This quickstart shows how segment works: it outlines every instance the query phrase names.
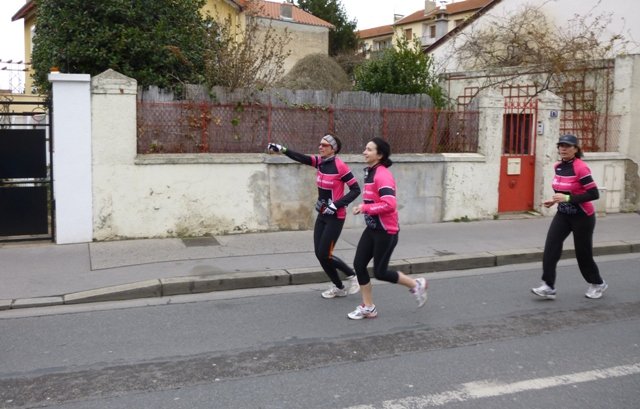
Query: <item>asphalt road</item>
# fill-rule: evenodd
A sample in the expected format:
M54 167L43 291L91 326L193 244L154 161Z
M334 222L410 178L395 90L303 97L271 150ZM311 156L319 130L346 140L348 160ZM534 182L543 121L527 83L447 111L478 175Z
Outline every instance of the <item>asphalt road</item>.
M584 298L585 285L572 259L560 262L556 301L538 300L528 290L539 283L539 263L426 275L432 284L426 308L417 310L410 295L402 287L375 283L374 298L380 312L376 320L352 321L345 317L359 301L359 296L330 300L320 298L321 285L247 290L125 302L0 311L0 408L347 408L351 409L444 407L449 408L637 408L640 396L640 253L597 258L603 275L610 287L601 301Z

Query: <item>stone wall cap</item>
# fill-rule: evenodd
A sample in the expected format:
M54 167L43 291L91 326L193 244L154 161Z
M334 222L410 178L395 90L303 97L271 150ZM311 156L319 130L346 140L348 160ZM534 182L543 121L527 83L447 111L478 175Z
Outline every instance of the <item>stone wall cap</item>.
M88 82L92 79L89 74L72 74L55 72L51 72L48 76L49 82Z
M137 94L137 81L134 79L126 76L112 69L108 69L102 73L92 78L92 92L95 94Z

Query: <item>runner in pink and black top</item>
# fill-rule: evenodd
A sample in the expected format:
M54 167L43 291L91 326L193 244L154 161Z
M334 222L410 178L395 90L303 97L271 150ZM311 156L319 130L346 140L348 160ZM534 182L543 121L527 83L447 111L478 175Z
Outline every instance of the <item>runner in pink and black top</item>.
M593 247L592 243L596 220L595 209L592 201L599 199L599 193L588 166L581 158L582 152L579 146L577 137L573 135L562 135L557 144L558 152L562 160L554 165L555 175L552 182L554 193L551 199L544 201L543 205L547 208L557 204L557 212L552 221L546 239L543 257L543 273L541 286L531 289L533 293L543 298L554 299L556 295L555 283L556 277L556 267L562 253L563 243L569 234L573 233L575 252L581 274L589 286L585 294L587 298L600 298L608 286L601 278L598 267L593 258Z
M298 162L316 168L316 183L318 187L318 197L315 208L318 213L314 228L314 245L315 253L323 269L333 283L332 287L322 293L322 298L331 298L344 296L357 293L359 288L355 272L333 253L335 245L341 233L346 217L346 208L361 192L360 187L348 166L336 155L341 149L341 140L334 135L325 135L321 140L319 146L319 155L306 155L291 150L281 145L270 143L268 149L274 152L279 152ZM348 279L346 287L339 276L338 270L342 271ZM349 188L349 192L345 195L345 185Z
M558 202L558 212L570 215L580 214L590 216L594 214L596 208L591 201L599 199L599 192L593 179L589 168L586 163L579 158L575 157L571 160L557 162L554 167L555 175L552 182L554 192L563 194L569 197L568 200Z
M376 230L383 231L391 235L399 233L399 222L395 192L395 180L388 168L379 163L374 166L365 170L365 177L362 209L367 227Z
M354 260L354 266L361 289L363 302L352 312L348 314L348 318L356 320L367 318L375 318L378 313L372 297L372 290L369 274L367 267L372 258L374 275L379 280L400 284L408 288L415 297L419 308L426 303L428 282L423 278L414 279L399 271L387 270L392 253L398 242L399 229L395 179L389 169L392 164L390 157L391 153L390 145L383 139L376 137L367 143L363 155L368 166L365 171L363 202L353 208L353 214L364 214L366 227L359 241Z

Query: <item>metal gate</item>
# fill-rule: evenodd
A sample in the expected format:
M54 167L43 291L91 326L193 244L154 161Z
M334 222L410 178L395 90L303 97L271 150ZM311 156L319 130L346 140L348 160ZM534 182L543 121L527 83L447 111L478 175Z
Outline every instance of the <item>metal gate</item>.
M54 240L54 208L52 174L52 143L51 108L50 104L37 100L29 100L14 101L12 96L0 97L0 241L37 240Z
M537 99L530 97L506 97L505 102L505 112L503 118L503 141L500 174L498 212L515 212L533 210L533 204L535 167L535 153L537 122Z

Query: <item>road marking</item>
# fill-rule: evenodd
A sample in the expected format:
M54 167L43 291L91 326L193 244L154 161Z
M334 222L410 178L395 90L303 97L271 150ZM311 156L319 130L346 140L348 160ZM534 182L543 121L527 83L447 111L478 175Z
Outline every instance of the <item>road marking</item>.
M453 402L463 402L478 399L513 394L528 391L545 389L560 386L564 386L605 379L627 376L640 373L640 363L635 364L619 366L558 376L532 379L511 383L504 383L487 380L462 384L458 389L437 394L409 397L400 399L384 401L379 404L352 406L344 409L412 409L425 408L444 405Z

